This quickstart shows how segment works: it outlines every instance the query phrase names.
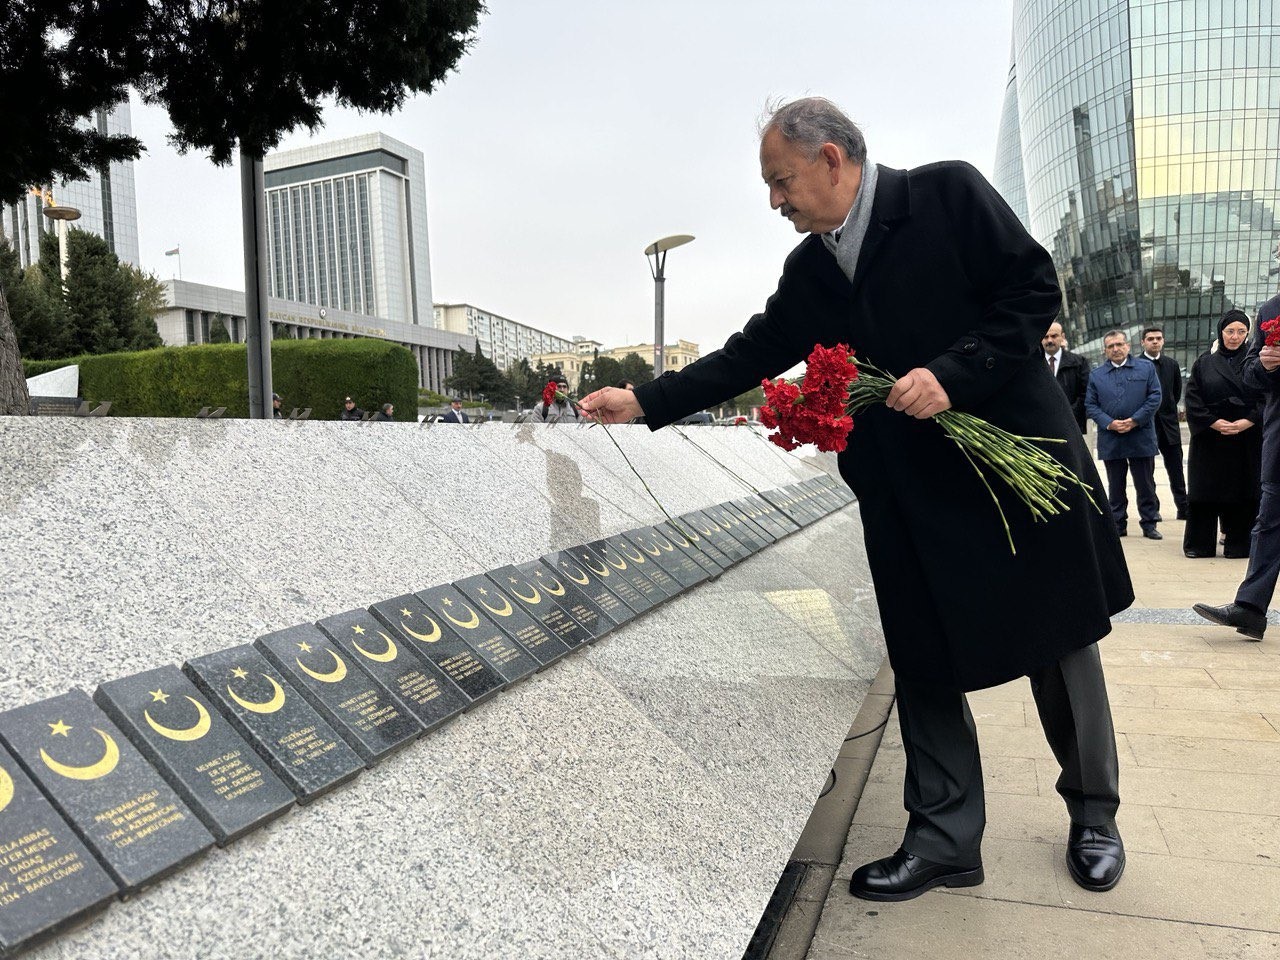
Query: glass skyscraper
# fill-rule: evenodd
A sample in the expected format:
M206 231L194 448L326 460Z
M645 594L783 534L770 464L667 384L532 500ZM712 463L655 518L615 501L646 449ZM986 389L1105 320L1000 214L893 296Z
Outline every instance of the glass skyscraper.
M71 182L62 181L51 185L56 205L73 207L81 211L81 218L70 223L71 227L89 231L102 237L120 260L139 267L139 241L133 161L121 161L90 172L88 179ZM29 194L14 204L0 204L0 231L17 254L23 268L39 260L40 235L56 230L52 221L42 215L43 202L37 195ZM131 134L130 108L126 100L110 110L99 110L83 123L109 134Z
M1280 0L1016 0L1013 27L1013 58L997 150L996 186L1054 258L1063 290L1063 325L1072 348L1098 362L1103 334L1114 327L1136 334L1146 323L1164 327L1169 351L1185 369L1212 343L1220 315L1233 305L1252 315L1280 286ZM1021 165L1011 161L1020 149Z
M264 165L270 295L275 297L413 324L433 325L425 191L425 166L422 153L381 133L376 133L269 154Z

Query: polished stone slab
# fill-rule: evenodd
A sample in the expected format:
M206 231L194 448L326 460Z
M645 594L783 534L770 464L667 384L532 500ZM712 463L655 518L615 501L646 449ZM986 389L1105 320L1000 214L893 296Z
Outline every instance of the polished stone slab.
M672 521L663 521L652 528L659 539L659 544L662 548L669 543L704 573L700 582L717 577L727 569L727 561L713 555L714 548L708 549L704 542L691 525Z
M612 576L607 564L597 559L592 559L588 551L579 548L562 551L554 551L543 556L540 560L561 582L566 588L592 604L604 616L615 625L621 625L635 618L636 612L614 588L619 579ZM628 587L630 596L634 596L636 592Z
M0 956L32 945L83 918L106 908L119 892L115 884L66 821L57 812L7 750L0 746Z
M603 596L606 590L626 607L626 619L645 613L656 603L634 586L624 575L622 570L614 568L601 553L594 550L588 545L582 544L563 552L567 562L571 562L582 570Z
M424 731L421 724L401 706L355 662L344 657L324 633L312 624L302 624L258 638L253 644L343 737L367 765L371 766L412 742Z
M94 701L118 726L204 823L221 847L287 813L294 804L294 795L215 707L211 706L186 676L176 666L168 665L101 684L94 693Z
M669 593L645 573L634 560L630 561L625 557L607 540L597 540L586 546L604 562L614 575L623 578L643 599L645 607L636 609L645 612L664 603L676 594Z
M215 703L224 717L267 761L275 773L289 786L301 804L306 804L354 778L366 768L359 756L296 688L250 643L189 659L182 670L211 702Z
M526 610L525 606L501 589L487 575L481 574L454 582L454 586L473 603L482 608L509 637L517 642L537 660L542 670L571 652L571 647L559 638Z
M497 695L508 683L502 675L443 622L443 617L433 616L429 608L414 594L406 594L392 599L373 604L369 609L374 616L393 631L394 635L404 641L404 648L442 671L469 699L468 709Z
M591 642L597 641L613 630L616 624L595 603L584 596L568 578L555 572L540 559L516 565L516 570L528 583L561 608L591 636Z
M709 578L709 573L700 565L675 546L673 542L654 528L639 528L626 532L625 536L646 556L651 563L665 571L685 589L694 588Z
M691 525L693 532L703 537L732 564L736 564L748 558L752 552L745 548L741 542L730 533L731 526L727 521L723 524L712 518L706 510L690 511L679 519Z
M211 848L214 839L183 801L83 691L74 690L59 696L0 713L0 740L92 850L124 893L131 893L170 874Z
M316 625L352 660L356 662L396 700L403 710L416 718L426 733L457 717L469 706L470 700L439 667L401 648L406 642L403 638L398 642L382 623L366 610L359 609L321 619Z
M416 592L416 597L425 604L445 629L452 632L472 648L510 684L527 678L539 669L541 664L529 651L499 628L495 621L481 604L472 605L453 585L445 584Z

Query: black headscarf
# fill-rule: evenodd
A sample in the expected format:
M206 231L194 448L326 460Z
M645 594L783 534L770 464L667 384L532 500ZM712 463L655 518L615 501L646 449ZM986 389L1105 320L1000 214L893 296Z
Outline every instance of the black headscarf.
M1227 350L1223 338L1223 332L1228 325L1235 322L1240 322L1248 329L1250 324L1248 316L1243 311L1234 308L1225 312L1218 325L1217 347L1216 356L1225 359L1234 372L1238 375L1245 359L1248 345L1247 335L1240 347L1233 350Z

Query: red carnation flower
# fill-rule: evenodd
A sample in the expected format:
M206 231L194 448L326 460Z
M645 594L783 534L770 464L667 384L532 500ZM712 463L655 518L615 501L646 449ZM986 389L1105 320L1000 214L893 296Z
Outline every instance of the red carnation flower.
M555 401L558 390L558 384L554 381L549 381L545 386L542 392L542 401L545 407L550 407Z
M1266 334L1264 346L1271 346L1280 345L1280 316L1271 320L1262 323L1261 328Z

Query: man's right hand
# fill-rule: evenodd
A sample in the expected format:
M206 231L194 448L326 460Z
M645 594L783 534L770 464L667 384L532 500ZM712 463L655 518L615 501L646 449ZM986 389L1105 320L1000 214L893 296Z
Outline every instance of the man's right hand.
M635 418L644 416L644 412L631 390L611 387L605 387L590 394L577 404L583 412L606 423L625 423Z
M1259 359L1261 364L1266 371L1272 372L1280 367L1280 345L1270 346L1264 345L1259 353Z

